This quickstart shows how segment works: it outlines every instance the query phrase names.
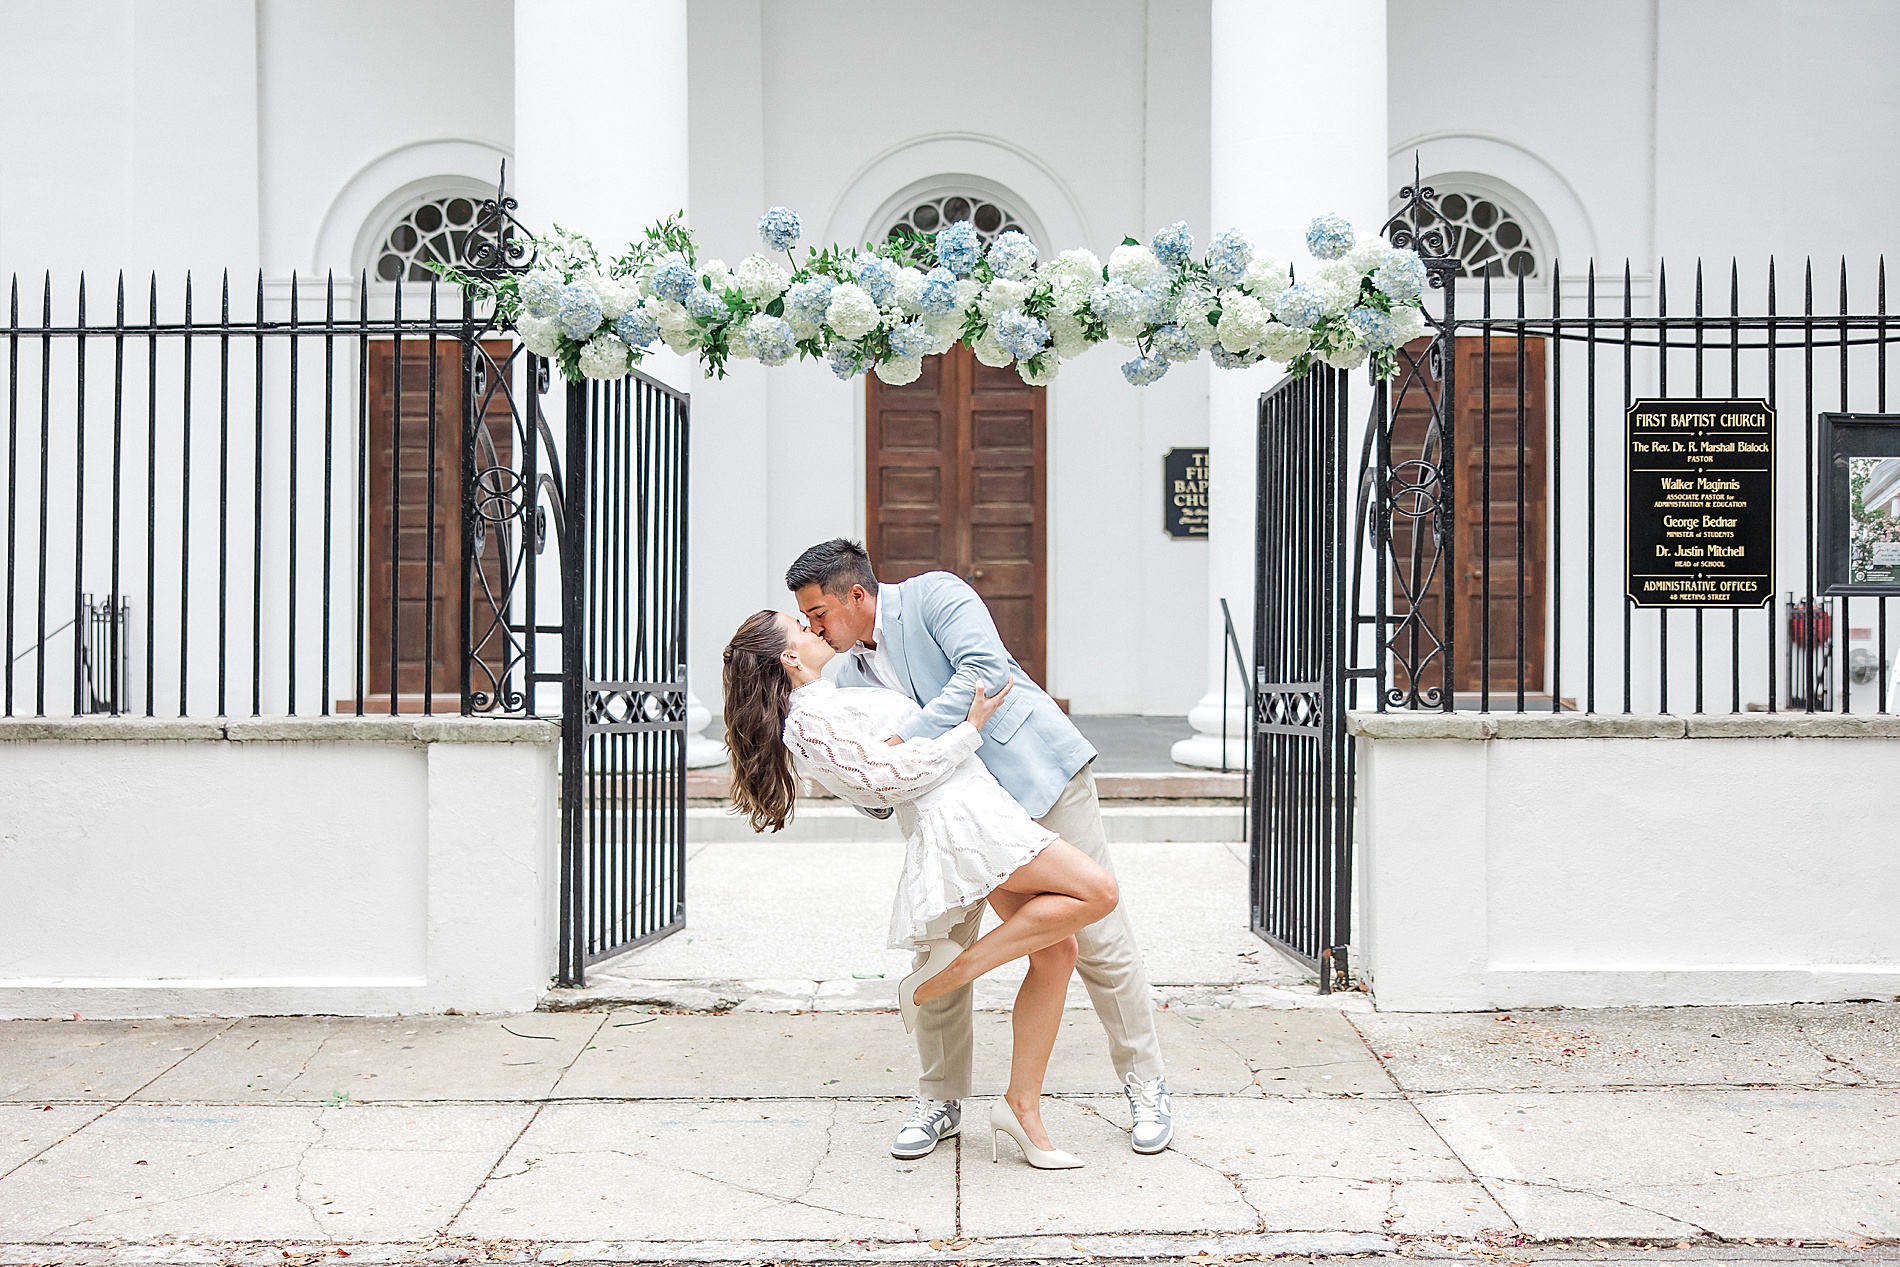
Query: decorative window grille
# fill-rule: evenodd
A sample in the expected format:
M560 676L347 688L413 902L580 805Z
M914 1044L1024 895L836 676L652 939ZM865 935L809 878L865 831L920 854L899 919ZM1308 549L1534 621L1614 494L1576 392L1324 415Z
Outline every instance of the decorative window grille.
M425 266L430 262L450 263L463 257L463 245L479 214L478 200L465 196L452 195L425 202L413 209L391 229L378 252L372 271L374 280L385 283L398 281L426 282L434 276Z
M951 193L923 200L898 216L890 227L889 236L894 237L902 231L908 230L927 235L932 234L945 225L966 219L973 222L980 241L987 243L1007 230L1026 231L1015 214L994 200L975 194Z
M1492 195L1476 191L1440 189L1438 208L1447 221L1456 244L1454 252L1463 262L1461 274L1468 277L1531 278L1541 275L1543 250L1532 237L1521 218Z

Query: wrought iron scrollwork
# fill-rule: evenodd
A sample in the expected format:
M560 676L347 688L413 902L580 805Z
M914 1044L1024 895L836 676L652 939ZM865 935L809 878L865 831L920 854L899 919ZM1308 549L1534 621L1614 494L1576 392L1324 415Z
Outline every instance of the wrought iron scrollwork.
M683 730L686 718L686 685L683 680L671 682L588 682L585 687L583 714L588 730L627 732L663 730Z
M533 236L522 227L516 218L517 200L505 191L505 159L502 164L495 196L483 202L475 224L464 243L461 267L469 275L487 280L495 280L511 273L524 273L534 266L538 254L533 246Z

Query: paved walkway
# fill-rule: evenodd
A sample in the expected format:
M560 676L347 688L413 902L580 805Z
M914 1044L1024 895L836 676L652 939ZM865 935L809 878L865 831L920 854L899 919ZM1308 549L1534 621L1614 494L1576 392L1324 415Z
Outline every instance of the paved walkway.
M1520 1242L1566 1241L1565 1254L1627 1255L1631 1239L1729 1262L1790 1241L1821 1247L1828 1261L1860 1260L1848 1248L1900 1239L1900 1004L1438 1016L1260 1008L1166 1009L1163 1020L1180 1127L1175 1149L1152 1159L1130 1153L1099 1028L1088 1013L1070 1013L1050 1081L1052 1134L1089 1163L1081 1172L1035 1173L1007 1145L997 1165L980 1131L920 1162L894 1162L885 1151L911 1083L913 1056L889 1013L675 1015L633 1009L490 1018L5 1022L0 1031L0 1261L259 1261L416 1258L540 1257L543 1261L1181 1257L1191 1254L1432 1254L1530 1262ZM1000 1087L1007 1057L1007 1018L980 1015L979 1083Z

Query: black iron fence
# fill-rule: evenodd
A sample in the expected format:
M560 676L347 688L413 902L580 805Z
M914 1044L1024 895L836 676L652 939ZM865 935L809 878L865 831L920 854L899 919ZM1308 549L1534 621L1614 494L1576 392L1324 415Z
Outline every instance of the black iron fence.
M112 285L104 317L85 277L70 292L12 282L4 336L7 364L1 715L278 716L441 714L559 718L563 728L561 984L580 985L586 966L681 926L684 908L687 397L642 376L568 388L559 419L547 417L550 366L458 288L351 280L182 284L166 295L156 276ZM469 272L490 277L534 263L501 188L463 245Z
M1851 461L1856 532L1890 538L1884 550L1900 556L1900 515L1861 500L1871 475L1900 476L1900 457L1848 457L1827 444L1845 421L1888 412L1888 353L1895 339L1882 260L1870 283L1852 281L1845 261L1822 269L1804 260L1792 278L1773 260L1751 275L1735 262L1600 276L1594 264L1567 278L1554 260L1546 278L1466 278L1434 232L1431 190L1407 190L1408 212L1389 227L1398 242L1420 245L1433 277L1434 335L1402 351L1398 378L1377 387L1360 458L1352 594L1356 663L1378 686L1359 707L1581 712L1889 711L1896 705L1888 585L1841 585L1820 528L1843 495L1829 463ZM1643 428L1697 412L1760 428L1683 444L1667 459ZM1720 490L1712 504L1696 482L1705 469ZM1675 474L1663 469L1696 461L1715 464Z

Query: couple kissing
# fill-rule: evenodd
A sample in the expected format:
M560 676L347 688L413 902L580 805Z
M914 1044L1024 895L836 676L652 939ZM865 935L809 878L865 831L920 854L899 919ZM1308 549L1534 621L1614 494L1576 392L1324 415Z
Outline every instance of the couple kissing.
M881 586L861 545L838 538L809 548L785 576L801 615L763 610L746 619L724 651L725 716L735 805L759 831L780 830L795 812L799 768L836 796L877 817L895 816L907 846L890 925L890 946L915 952L914 969L898 983L899 1011L918 1048L921 1070L916 1101L891 1146L895 1158L919 1159L962 1128L962 1100L972 1093L973 982L1004 964L1026 956L1029 967L1013 1005L1009 1086L989 1110L992 1139L1008 1134L1037 1169L1073 1169L1084 1162L1056 1148L1041 1120L1041 1091L1073 971L1080 974L1105 1032L1132 1114L1131 1142L1136 1153L1159 1153L1172 1138L1171 1110L1149 985L1130 921L1121 908L1092 772L1095 749L1009 655L980 596L959 577L940 571ZM986 905L1001 922L978 936Z

